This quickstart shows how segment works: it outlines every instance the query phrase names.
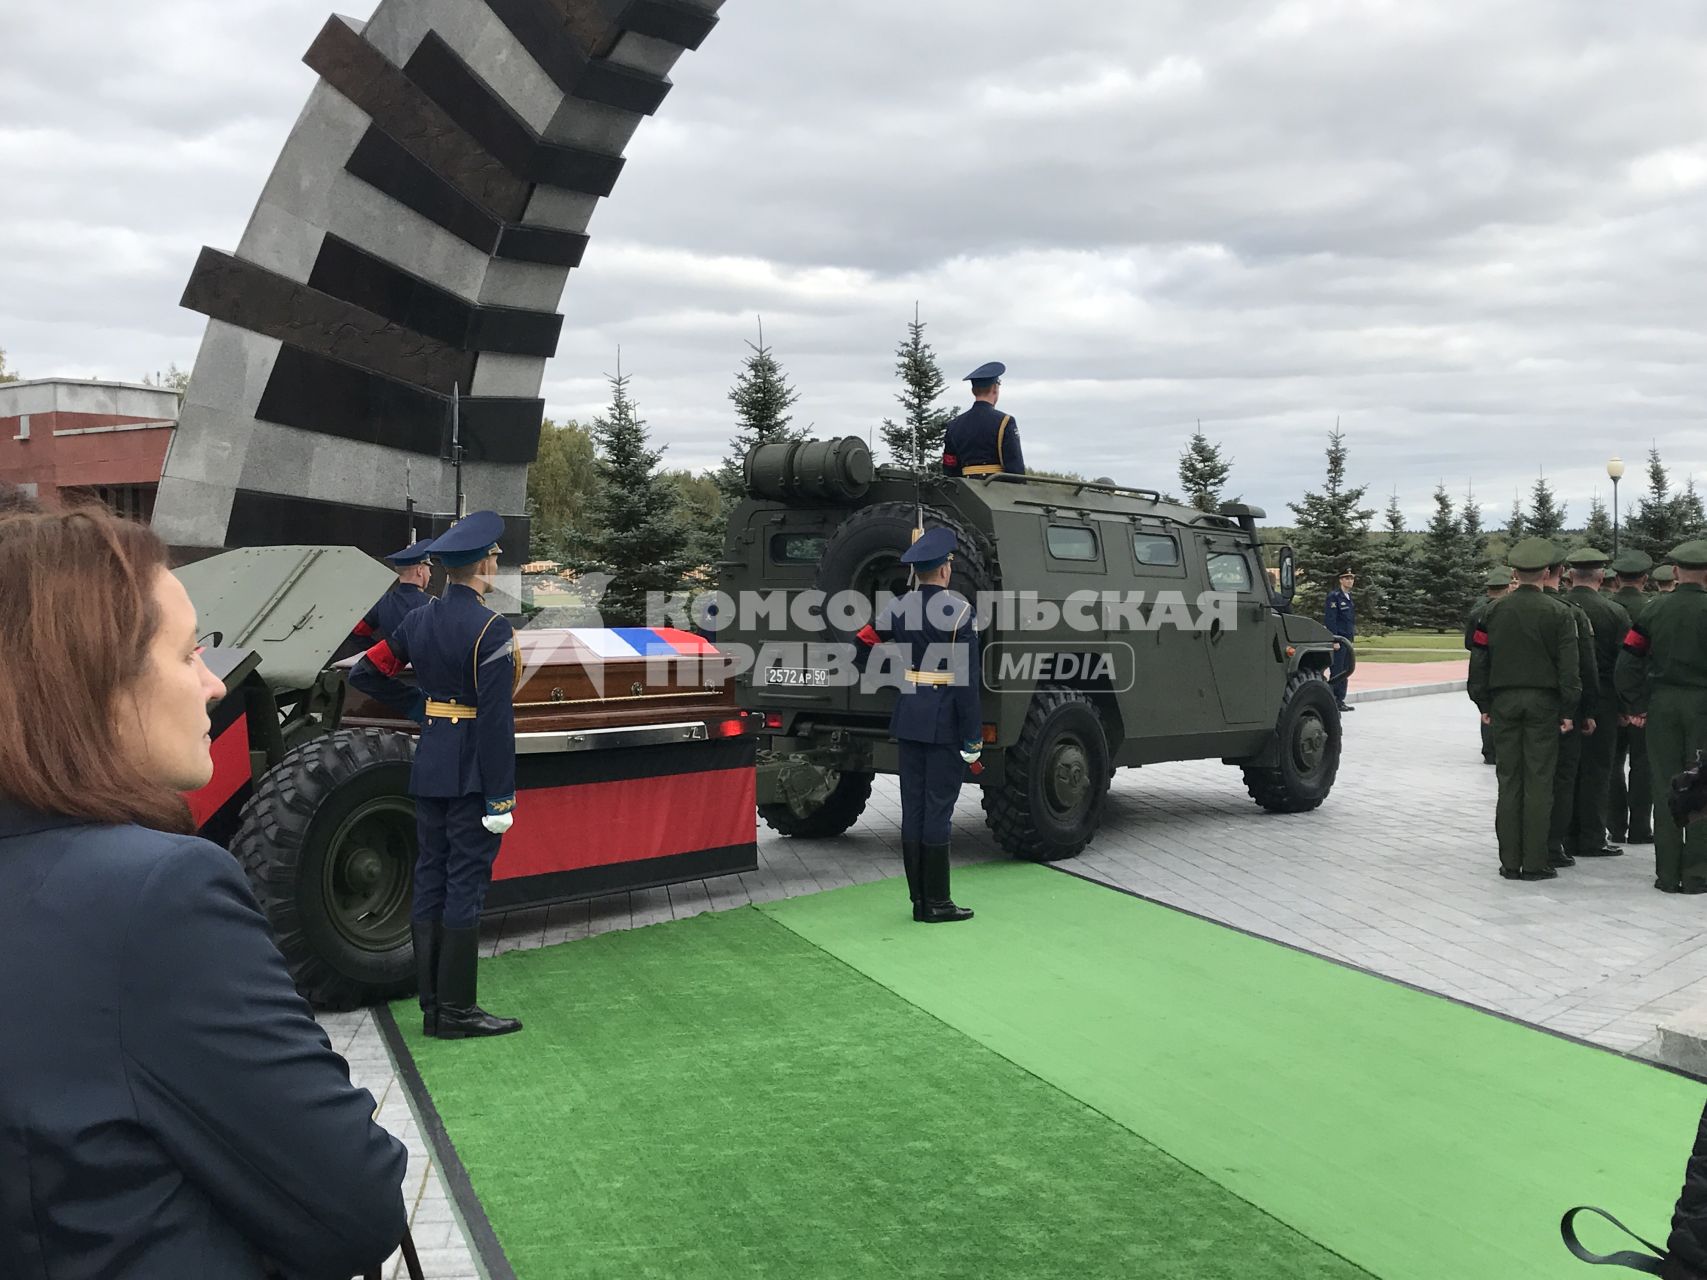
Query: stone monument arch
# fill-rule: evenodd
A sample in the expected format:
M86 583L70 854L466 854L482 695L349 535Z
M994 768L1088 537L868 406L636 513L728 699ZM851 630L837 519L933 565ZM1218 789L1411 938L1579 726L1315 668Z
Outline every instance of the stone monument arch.
M303 58L319 76L233 253L204 248L183 294L183 305L209 317L155 503L154 527L186 557L231 547L300 543L353 545L378 555L404 544L406 484L420 512L453 513L456 479L448 458L453 396L457 398L466 509L495 509L506 516L506 560L527 559L526 468L536 455L544 405L539 395L545 361L555 352L563 318L555 310L587 243L588 220L621 175L627 141L670 92L669 69L712 32L722 0L381 0L368 22L330 17Z

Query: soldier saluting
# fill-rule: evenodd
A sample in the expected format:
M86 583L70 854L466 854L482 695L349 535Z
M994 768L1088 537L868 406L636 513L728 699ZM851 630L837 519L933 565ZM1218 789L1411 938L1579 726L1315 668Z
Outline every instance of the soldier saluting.
M1631 725L1645 729L1651 778L1668 780L1694 763L1697 750L1707 747L1707 540L1692 540L1673 549L1669 556L1675 565L1676 589L1649 602L1634 620L1614 669L1620 703ZM1691 841L1665 803L1652 806L1657 888L1666 893L1707 894L1707 841Z
M515 738L513 696L518 668L512 625L483 603L496 575L502 517L485 510L463 518L428 548L447 571L448 585L435 607L411 612L388 639L372 647L350 673L350 684L423 724L411 772L410 793L416 800L418 845L411 926L425 1034L448 1040L519 1032L521 1022L488 1014L477 1003L478 922L502 836L513 823L515 807ZM405 665L413 666L419 689L412 689L396 677Z
M975 404L949 423L945 433L942 467L946 476L974 476L1004 472L1023 475L1026 471L1016 422L1012 416L999 412L1000 382L1006 366L999 362L991 362L977 368L963 380L971 383Z
M952 814L968 766L978 761L983 743L979 691L979 639L972 605L948 586L956 537L950 529L938 528L924 532L900 558L917 573L917 586L885 608L875 624L863 628L857 638L868 650L881 643L896 643L906 660L905 681L893 708L889 730L899 743L903 857L915 921L933 923L967 921L975 913L951 901L949 856Z
M1547 854L1560 736L1571 732L1582 691L1575 612L1557 597L1543 594L1541 584L1555 557L1555 546L1544 538L1524 538L1507 556L1516 574L1516 589L1490 604L1472 639L1468 692L1486 722L1493 726L1499 792L1496 821L1501 876L1509 880L1541 881L1557 877Z

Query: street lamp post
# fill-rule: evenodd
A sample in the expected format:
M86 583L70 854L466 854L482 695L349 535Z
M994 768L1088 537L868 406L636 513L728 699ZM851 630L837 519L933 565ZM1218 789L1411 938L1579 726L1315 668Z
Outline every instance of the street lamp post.
M1612 553L1615 558L1618 553L1619 522L1618 485L1625 472L1625 466L1620 457L1615 456L1607 462L1607 473L1613 485L1613 540Z

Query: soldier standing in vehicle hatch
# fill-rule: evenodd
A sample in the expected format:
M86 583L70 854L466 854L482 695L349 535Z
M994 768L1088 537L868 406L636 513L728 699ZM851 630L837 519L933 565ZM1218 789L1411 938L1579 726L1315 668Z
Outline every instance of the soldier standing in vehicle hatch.
M890 731L899 743L903 859L916 922L935 923L971 920L973 911L957 906L950 897L950 845L953 810L968 767L978 762L982 748L979 641L973 605L948 587L957 540L951 529L939 528L924 532L899 559L917 574L917 586L888 606L875 623L862 629L857 638L867 651L884 642L899 645L906 660L905 681L891 714Z
M477 1004L478 921L502 838L514 822L516 757L513 697L518 667L512 626L483 602L495 576L503 518L488 510L467 516L429 546L430 553L447 569L448 584L435 606L407 614L392 636L371 648L350 673L350 684L422 724L409 782L416 803L418 843L411 925L425 1034L442 1039L485 1037L520 1031L521 1022L488 1013ZM396 678L406 664L415 668L418 691Z
M990 361L962 379L972 384L974 404L950 423L945 432L942 466L944 474L950 476L974 476L1004 472L1022 475L1026 473L1017 424L1013 416L1000 413L997 409L1005 364Z

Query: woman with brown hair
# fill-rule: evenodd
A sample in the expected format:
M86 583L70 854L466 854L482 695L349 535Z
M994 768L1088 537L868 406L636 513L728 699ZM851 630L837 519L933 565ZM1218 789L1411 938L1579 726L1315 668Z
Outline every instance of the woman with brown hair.
M382 1262L404 1235L404 1147L374 1122L372 1094L356 1088L292 983L235 861L221 848L193 837L183 795L211 778L208 705L223 689L201 661L195 611L152 531L98 512L38 512L16 503L0 509L0 1067L0 1275L12 1280L259 1278L271 1268L291 1277L342 1279Z

